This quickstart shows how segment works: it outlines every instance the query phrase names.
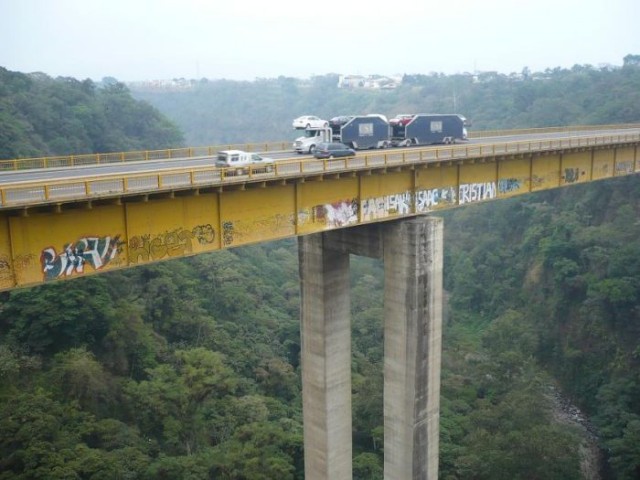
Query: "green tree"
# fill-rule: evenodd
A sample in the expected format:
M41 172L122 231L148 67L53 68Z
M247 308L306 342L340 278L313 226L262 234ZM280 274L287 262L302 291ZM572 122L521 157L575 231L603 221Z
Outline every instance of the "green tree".
M203 416L207 401L213 398L220 398L234 391L236 381L231 370L226 366L221 354L201 348L186 350L175 350L172 364L163 364L148 370L149 379L140 382L130 381L125 386L125 390L134 408L136 420L142 431L158 440L168 452L189 455L196 452L207 444L206 422Z

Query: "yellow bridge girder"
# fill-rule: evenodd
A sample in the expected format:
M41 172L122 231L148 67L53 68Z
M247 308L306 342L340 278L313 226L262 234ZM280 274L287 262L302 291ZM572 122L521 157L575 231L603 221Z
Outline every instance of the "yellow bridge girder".
M435 158L433 154L401 153L385 154L382 162L354 157L352 165L341 159L308 172L298 165L292 173L282 167L283 174L266 175L258 174L226 184L219 183L225 178L214 179L208 182L174 190L159 178L156 190L87 197L92 187L85 185L84 195L56 202L45 197L32 204L11 203L9 189L3 190L0 212L0 290L34 285L57 279L65 279L172 258L363 224L434 212L442 209L624 175L637 173L640 169L639 155L640 135L635 135L608 142L586 141L573 145L523 151L506 148L500 152L470 145L464 157ZM43 185L44 193L56 186Z

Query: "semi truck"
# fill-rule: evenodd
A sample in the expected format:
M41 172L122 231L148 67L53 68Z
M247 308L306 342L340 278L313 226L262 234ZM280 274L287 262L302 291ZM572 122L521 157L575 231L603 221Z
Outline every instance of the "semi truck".
M391 129L389 123L383 115L373 115L361 116L344 116L342 121L330 121L330 127L324 128L310 128L305 130L305 135L297 138L293 143L293 147L296 152L313 154L318 144L332 142L340 142L354 149L386 148L391 146Z
M460 115L454 114L416 114L405 124L399 123L392 126L392 146L424 145L440 143L447 144L452 144L459 140L467 140L466 119Z
M378 148L399 147L415 145L426 145L439 143L450 144L463 140L467 140L466 118L457 114L417 114L402 122L394 122L390 124L383 115L372 114L359 116L341 116L330 120L328 128L310 128L305 131L305 135L297 138L293 144L293 149L300 154L304 153L313 154L319 143L340 142L356 150Z

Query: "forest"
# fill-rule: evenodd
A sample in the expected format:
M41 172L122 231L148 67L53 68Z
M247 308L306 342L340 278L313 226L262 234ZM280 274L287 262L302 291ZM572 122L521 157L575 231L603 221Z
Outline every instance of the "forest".
M339 76L333 73L303 80L285 77L244 82L224 80L192 80L188 82L189 88L162 89L131 85L131 93L135 98L149 102L181 127L188 145L195 146L232 143L293 140L296 136L291 127L292 118L302 115L316 115L326 119L339 115L384 114L390 118L400 113L460 113L472 122L469 131L576 125L596 125L637 122L640 117L640 80L638 76L638 55L627 55L621 68L598 68L588 65L577 65L570 69L555 68L540 72L531 72L525 68L521 74L506 75L489 72L472 75L405 75L402 84L393 90L346 89L337 87Z
M304 479L300 378L299 296L297 242L288 239L0 293L0 479ZM448 301L445 315L441 407L440 478L448 480L586 479L640 479L640 185L635 175L439 212L445 220L445 287ZM433 75L407 76L401 87L390 92L337 90L334 74L303 81L283 78L243 82L194 80L194 89L180 92L133 91L118 81L99 82L0 70L0 154L1 158L287 139L292 118L301 114L333 115L356 112L452 111L454 103L478 130L583 124L640 123L640 68L630 55L622 68L597 69L588 65L513 76L489 74L477 81L459 76ZM382 411L382 265L373 259L352 258L353 479L381 479L384 442ZM584 422L563 414L567 404L580 409Z

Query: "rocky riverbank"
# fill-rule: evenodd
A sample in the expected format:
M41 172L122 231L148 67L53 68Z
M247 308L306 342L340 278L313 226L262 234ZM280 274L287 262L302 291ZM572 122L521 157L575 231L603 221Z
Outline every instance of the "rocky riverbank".
M599 446L598 438L596 430L583 412L567 398L555 387L551 386L549 389L549 395L553 404L553 412L555 420L559 423L569 425L576 428L582 432L582 441L579 447L580 457L580 465L583 480L604 480L601 473L605 458Z

